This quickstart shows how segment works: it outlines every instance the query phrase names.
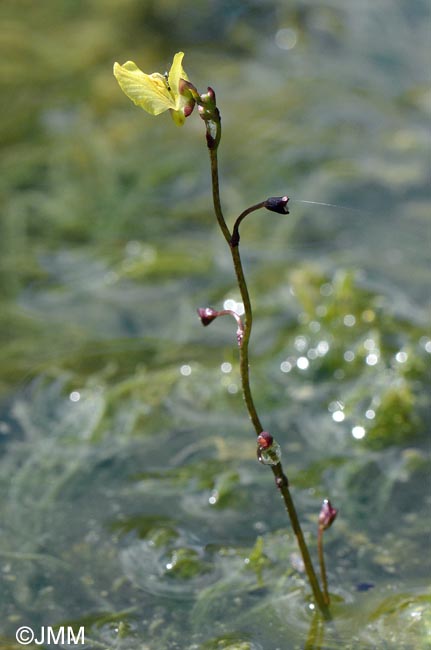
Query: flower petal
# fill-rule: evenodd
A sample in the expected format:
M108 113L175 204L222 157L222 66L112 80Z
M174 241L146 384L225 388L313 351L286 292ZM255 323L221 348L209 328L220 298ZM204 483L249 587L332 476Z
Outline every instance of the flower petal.
M183 110L171 110L171 115L173 120L177 126L183 126L185 121L185 115Z
M123 65L114 63L114 75L123 91L134 103L153 115L157 115L169 109L177 109L176 102L175 102L163 76L157 73L150 75L143 73L133 61L128 61Z
M181 97L179 91L180 78L187 80L189 80L182 66L182 61L184 56L184 52L177 52L174 57L173 62L168 75L168 83L170 87L176 106L175 106L177 110L182 104Z

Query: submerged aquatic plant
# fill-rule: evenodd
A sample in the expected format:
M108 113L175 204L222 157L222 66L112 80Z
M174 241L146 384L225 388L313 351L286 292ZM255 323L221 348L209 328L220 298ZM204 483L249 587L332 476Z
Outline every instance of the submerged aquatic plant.
M207 146L210 158L213 205L218 224L229 248L244 308L244 321L235 310L216 310L210 307L197 309L202 325L207 326L220 316L232 315L237 323L237 334L242 391L246 406L257 437L257 458L261 463L270 467L273 473L276 485L282 497L301 552L304 565L316 604L325 618L330 618L328 589L323 556L323 533L333 522L337 512L326 499L319 518L318 536L322 583L322 587L317 577L289 488L289 481L282 467L280 446L270 433L265 431L256 409L251 391L248 350L252 327L252 308L239 249L240 238L239 229L241 223L249 214L262 208L284 215L289 213L288 206L289 196L271 197L247 208L238 216L231 231L227 224L221 207L217 153L221 137L221 119L214 90L209 86L206 93L199 94L195 86L191 83L182 67L183 53L179 51L174 57L170 71L164 75L158 73L144 74L134 62L129 61L122 65L115 63L114 74L124 93L136 104L152 115L159 115L169 109L176 124L182 126L197 104L199 114L205 125Z

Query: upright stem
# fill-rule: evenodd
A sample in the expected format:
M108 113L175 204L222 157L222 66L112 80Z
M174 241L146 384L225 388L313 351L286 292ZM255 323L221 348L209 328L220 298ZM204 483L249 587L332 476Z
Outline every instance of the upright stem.
M258 416L251 392L249 370L249 353L248 355L249 342L251 334L253 317L250 298L244 274L238 246L230 246L233 263L244 308L245 319L244 326L244 335L240 351L240 372L244 399L246 404L249 415L255 429L257 436L263 431L263 427Z
M221 207L219 187L218 162L217 155L217 148L209 148L211 168L212 188L214 210L221 230L226 241L230 244L231 235L228 227L225 221ZM218 129L221 129L220 124Z
M238 227L243 218L252 211L261 207L262 203L256 204L242 213L235 224L233 236L231 234L224 218L221 206L218 173L217 148L221 135L221 126L219 118L217 121L206 122L207 132L207 141L210 155L213 199L215 213L222 232L230 247L234 267L244 307L245 319L244 335L240 349L240 371L244 398L248 412L257 436L262 432L263 428L255 407L250 386L249 359L248 350L253 318L250 299L239 250L239 238ZM316 603L326 620L331 618L328 606L322 593L304 537L290 492L288 480L283 471L282 465L279 463L271 467L291 522L292 527L298 543L308 578ZM212 134L216 126L216 136Z
M320 567L321 580L323 589L323 594L325 603L329 606L330 602L330 597L329 595L327 578L323 546L323 537L324 529L321 525L318 528L318 537L317 541L319 561Z
M231 246L232 257L245 312L245 329L243 341L240 350L240 370L244 399L257 436L261 433L263 429L253 401L250 385L250 381L248 347L252 328L252 309L247 286L243 270L238 246ZM329 611L321 590L301 527L289 488L288 480L283 471L281 462L271 467L277 486L280 490L295 535L299 546L310 585L318 607L326 618L330 618Z

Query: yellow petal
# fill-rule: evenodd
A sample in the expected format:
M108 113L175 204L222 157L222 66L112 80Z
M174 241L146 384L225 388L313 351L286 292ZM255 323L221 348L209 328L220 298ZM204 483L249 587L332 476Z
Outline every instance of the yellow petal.
M182 61L184 56L184 52L177 52L174 57L173 62L168 75L168 83L170 87L177 109L181 106L181 97L179 93L179 87L180 79L189 80L182 66Z
M157 73L150 75L143 73L133 61L128 61L123 65L114 63L114 75L123 91L134 103L153 115L157 115L169 109L176 109L177 106L163 76Z
M181 110L175 111L177 110L170 110L172 118L177 126L181 126L184 124L185 120L186 119L183 111Z

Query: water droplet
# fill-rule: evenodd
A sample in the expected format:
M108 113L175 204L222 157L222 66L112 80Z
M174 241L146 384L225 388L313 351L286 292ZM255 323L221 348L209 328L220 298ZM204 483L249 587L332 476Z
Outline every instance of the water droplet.
M372 409L368 409L365 413L365 417L368 419L374 419L376 414L375 415L375 411Z
M348 327L352 327L355 325L356 321L356 320L355 316L351 314L348 314L344 316L343 321L344 325Z
M317 352L319 356L324 356L328 352L330 347L328 342L326 340L323 340L319 341L316 347Z
M369 323L373 322L375 318L375 312L369 308L362 313L361 317L364 322Z
M366 434L364 427L360 426L354 426L352 429L352 435L354 438L359 440L360 439L364 438Z
M228 362L225 362L221 364L221 369L222 373L228 374L229 373L232 371L232 364Z
M302 356L298 358L297 363L297 367L301 370L306 370L309 366L310 365L309 360L305 357Z
M233 299L226 299L223 304L223 308L227 310L231 310L236 311L237 302Z
M399 363L404 363L406 362L408 358L408 354L407 353L403 351L399 351L395 356L396 361Z
M190 365L184 364L186 365L182 365L180 369L180 372L182 376L190 376L192 372Z
M280 369L283 373L287 373L291 371L292 367L292 365L289 361L285 360L280 365Z
M339 410L335 411L334 411L332 415L332 419L336 422L340 422L344 421L345 417L345 415L343 411Z
M367 365L372 366L376 365L378 363L379 359L379 358L378 354L374 353L375 352L368 354L365 360Z
M78 402L81 398L81 394L77 391L72 391L69 396L70 401L74 402Z
M268 465L275 465L280 462L281 454L281 449L279 444L275 440L270 448L264 450L260 450L260 459L263 464Z
M419 344L424 348L427 353L431 353L431 341L428 337L424 336L419 339Z
M344 354L344 360L348 362L352 362L355 358L355 354L353 351L349 350L347 350Z
M302 352L307 348L308 342L305 336L297 336L295 339L294 344L295 348L299 351Z
M278 30L275 35L275 42L278 47L283 50L290 50L294 48L297 42L298 37L296 31L290 28L284 28Z
M236 312L240 316L244 314L244 306L242 302L237 302L236 300L232 299L228 299L224 301L223 306L224 309L229 310Z

